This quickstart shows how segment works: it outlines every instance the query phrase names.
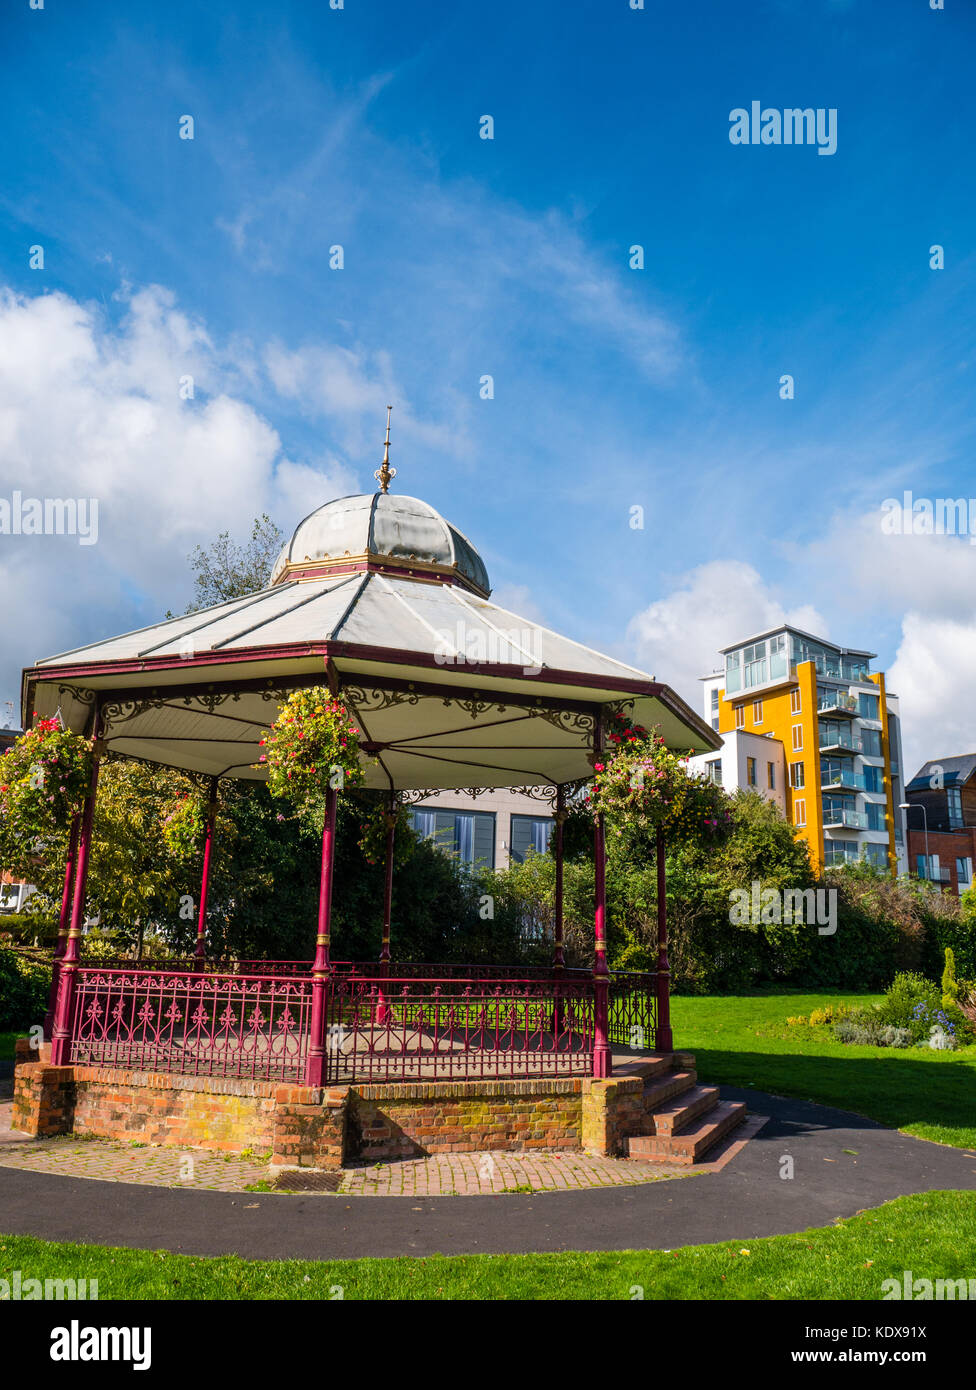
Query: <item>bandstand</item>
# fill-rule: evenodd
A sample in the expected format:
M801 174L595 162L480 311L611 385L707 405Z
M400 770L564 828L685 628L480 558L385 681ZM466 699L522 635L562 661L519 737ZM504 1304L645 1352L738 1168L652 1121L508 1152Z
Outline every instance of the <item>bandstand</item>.
M607 713L620 708L682 753L718 747L717 736L666 684L493 604L486 567L472 543L424 501L390 492L389 433L376 493L331 500L298 523L265 588L242 598L40 661L23 674L24 727L59 710L66 725L92 738L96 755L88 797L72 834L49 1019L48 1088L114 1086L130 1098L140 1076L157 1104L160 1092L268 1098L302 1113L274 1121L294 1139L273 1139L281 1159L304 1162L316 1107L340 1109L354 1089L364 1112L397 1090L413 1104L427 1095L561 1094L629 1070L643 1052L672 1055L662 853L658 853L660 936L656 971L622 972L607 968L604 826L595 820L594 962L587 971L565 965L562 936L562 826L568 799L588 779L603 750ZM362 732L367 785L396 802L419 803L437 791L518 788L552 804L557 882L552 967L451 966L398 960L392 914L393 816L387 842L383 938L377 961L335 961L330 936L337 792L329 791L323 832L318 921L309 925L309 961L225 961L209 958L206 927L214 811L221 778L262 779L260 741L291 689L324 684L347 704ZM85 964L85 892L100 758L107 752L172 767L208 781L210 813L201 869L196 950L193 958L143 967L127 962Z

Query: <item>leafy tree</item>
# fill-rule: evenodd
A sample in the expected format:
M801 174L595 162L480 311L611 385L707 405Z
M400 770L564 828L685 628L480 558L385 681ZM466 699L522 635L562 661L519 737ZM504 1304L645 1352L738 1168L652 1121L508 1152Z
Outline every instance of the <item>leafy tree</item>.
M233 541L226 530L208 547L197 545L188 559L194 574L194 598L185 611L189 613L263 589L267 586L272 568L282 548L284 535L266 513L254 519L249 542L242 544Z

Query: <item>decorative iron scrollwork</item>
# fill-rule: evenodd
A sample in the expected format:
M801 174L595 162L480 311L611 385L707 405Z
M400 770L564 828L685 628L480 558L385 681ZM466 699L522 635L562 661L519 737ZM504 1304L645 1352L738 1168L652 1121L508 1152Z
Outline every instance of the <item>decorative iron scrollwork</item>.
M409 687L403 690L395 690L372 686L344 684L340 688L343 696L363 714L371 714L404 704L416 706L422 698L421 693Z

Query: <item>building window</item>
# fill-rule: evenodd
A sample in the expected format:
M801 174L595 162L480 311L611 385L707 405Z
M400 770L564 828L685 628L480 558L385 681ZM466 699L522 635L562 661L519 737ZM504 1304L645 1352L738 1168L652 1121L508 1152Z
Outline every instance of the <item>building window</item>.
M875 831L886 830L886 809L883 804L875 803L866 803L867 823L867 829Z
M950 829L957 829L963 827L963 819L961 801L961 789L957 787L951 787L946 790L949 823Z
M790 784L793 789L799 789L804 787L805 783L804 764L802 761L790 763Z
M791 713L796 714L801 713L801 692L799 688L796 688L791 691Z
M720 758L708 761L705 765L707 777L713 782L722 786L722 762Z
M548 851L550 837L554 823L552 818L512 814L510 820L510 857L515 864L524 862L530 850L542 854Z
M775 764L770 761L767 765L767 784L769 790L776 790Z
M794 751L800 751L803 747L803 732L802 725L796 724L792 726L792 747Z
M972 860L968 857L957 857L956 862L957 879L960 891L969 887L972 881Z
M718 716L714 716L711 721L711 724L713 731L718 732L720 727L720 721Z
M745 720L745 711L743 705L737 705L735 711L735 727L738 729L744 728Z
M757 760L753 757L747 757L747 782L750 787L757 787Z
M418 808L412 811L412 826L420 837L432 839L436 847L471 867L483 865L493 869L495 862L495 817L493 813L460 811L448 809Z
M793 808L793 812L794 826L802 827L806 825L806 818L805 799L794 799Z
M861 733L861 750L865 756L882 757L882 743L880 731L864 729Z
M719 691L717 687L711 690L711 711L716 712L719 707Z
M888 866L888 850L885 845L873 843L868 843L863 846L864 857L866 861L872 864L877 868L882 869Z
M871 765L866 765L863 770L864 782L864 787L866 791L876 793L881 793L884 789L882 769Z
M753 716L754 724L762 724L763 720L763 702L761 700L753 702Z
M876 720L880 718L879 702L879 695L859 693L857 698L859 718Z

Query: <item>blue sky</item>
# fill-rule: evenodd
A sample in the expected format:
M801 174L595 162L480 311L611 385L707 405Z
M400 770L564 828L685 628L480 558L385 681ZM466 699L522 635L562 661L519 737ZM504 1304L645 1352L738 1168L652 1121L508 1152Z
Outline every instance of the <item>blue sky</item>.
M83 549L67 538L0 537L0 584L11 614L0 685L15 694L18 669L41 655L150 621L188 597L187 550L225 525L240 533L266 507L284 529L337 491L372 490L387 400L394 401L394 487L429 499L481 547L500 597L580 639L636 660L698 703L693 678L718 646L785 614L880 656L914 697L920 754L951 753L967 730L976 550L959 538L881 537L879 509L886 496L968 496L973 490L974 84L975 13L959 0L934 13L925 0L712 0L631 10L627 0L423 3L347 0L341 11L304 3L47 4L33 12L24 0L1 19L4 140L0 241L8 351L0 351L0 494L69 486L100 498L100 543ZM756 99L766 107L837 108L838 150L730 144L729 112ZM178 403L173 382L188 369L198 382L194 401ZM963 672L932 691L931 662ZM946 269L929 269L931 244L945 245ZM44 246L44 271L28 268L28 247ZM343 245L345 269L329 270L329 247ZM781 375L795 377L795 400L779 399ZM479 139L481 115L494 116L495 140ZM632 244L644 246L645 269L628 268ZM194 140L178 139L182 115L194 116ZM479 398L482 375L494 377L495 399ZM629 525L635 505L646 508L643 531Z

